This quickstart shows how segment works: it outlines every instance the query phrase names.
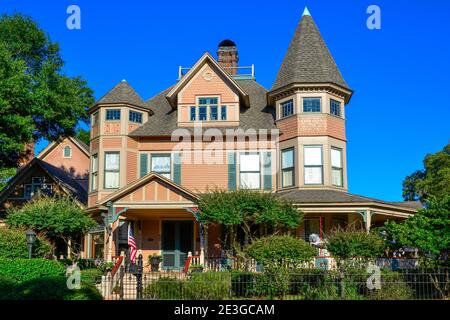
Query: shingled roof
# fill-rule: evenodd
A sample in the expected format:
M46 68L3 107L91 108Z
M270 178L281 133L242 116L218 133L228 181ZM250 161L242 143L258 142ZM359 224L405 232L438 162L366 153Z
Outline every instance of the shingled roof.
M246 130L251 128L256 129L272 129L276 128L274 121L275 117L274 110L267 105L267 90L260 85L254 80L236 80L249 96L250 104L250 108L241 108L240 113L240 123L239 127L229 127L235 129L239 128ZM145 124L130 133L130 136L170 136L173 130L178 128L177 110L173 109L166 98L167 93L173 88L171 87L145 102L147 108L151 109L154 113ZM228 127L216 128L224 131ZM189 130L189 128L184 128Z
M421 203L413 201L401 202L390 202L368 197L353 194L341 191L331 190L293 190L289 191L282 191L278 193L279 196L287 200L293 201L294 203L303 204L325 203L336 204L349 204L372 203L387 205L408 209L418 210L422 207Z
M271 90L278 89L290 84L297 83L332 83L340 86L349 89L338 68L319 31L308 10L305 7L305 11L295 32Z
M142 99L126 80L123 80L113 88L105 95L96 102L96 104L117 104L121 103L135 105L133 106L145 107L145 103Z

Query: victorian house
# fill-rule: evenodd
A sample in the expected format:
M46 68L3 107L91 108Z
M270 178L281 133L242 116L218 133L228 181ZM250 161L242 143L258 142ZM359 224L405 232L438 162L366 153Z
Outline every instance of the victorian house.
M388 202L349 193L347 180L346 133L346 109L354 93L341 74L309 12L305 10L293 37L272 87L268 90L258 83L254 76L254 66L240 66L236 44L228 39L220 42L216 58L207 52L190 68L179 67L179 81L145 102L124 79L90 108L91 128L88 212L95 216L102 227L86 236L84 255L89 258L102 257L110 260L127 248L127 226L132 222L136 243L145 258L153 253L163 255L163 269L178 269L183 266L188 252L213 256L221 238L221 226L209 227L206 238L196 219L196 203L203 193L216 189L233 190L243 188L276 193L281 197L290 200L305 213L305 219L297 231L297 236L308 240L311 233L324 237L334 226L358 223L368 229L390 219L404 219L416 213L417 204Z

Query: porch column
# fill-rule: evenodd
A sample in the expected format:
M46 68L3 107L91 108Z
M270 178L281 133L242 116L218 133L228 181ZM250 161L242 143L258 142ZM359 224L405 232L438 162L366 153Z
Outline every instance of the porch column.
M365 215L366 216L365 223L365 228L367 233L371 232L370 231L371 225L371 218L372 214L370 210L366 210Z
M200 230L200 265L201 263L204 267L205 259L205 228L204 224L200 222L199 224Z

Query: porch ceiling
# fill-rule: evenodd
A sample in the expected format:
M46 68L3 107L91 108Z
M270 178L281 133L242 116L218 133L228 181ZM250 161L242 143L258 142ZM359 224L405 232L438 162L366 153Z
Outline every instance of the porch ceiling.
M121 216L127 219L135 220L144 220L163 219L165 218L170 219L174 218L179 219L184 219L195 220L193 214L184 209L151 209L145 208L147 209L142 209L130 208Z

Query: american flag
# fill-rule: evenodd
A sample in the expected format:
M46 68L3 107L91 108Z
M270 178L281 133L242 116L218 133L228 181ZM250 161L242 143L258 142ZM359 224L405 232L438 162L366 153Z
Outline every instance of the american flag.
M133 264L135 264L136 260L137 248L133 234L133 223L131 222L129 222L128 227L128 245L130 249L130 259Z

